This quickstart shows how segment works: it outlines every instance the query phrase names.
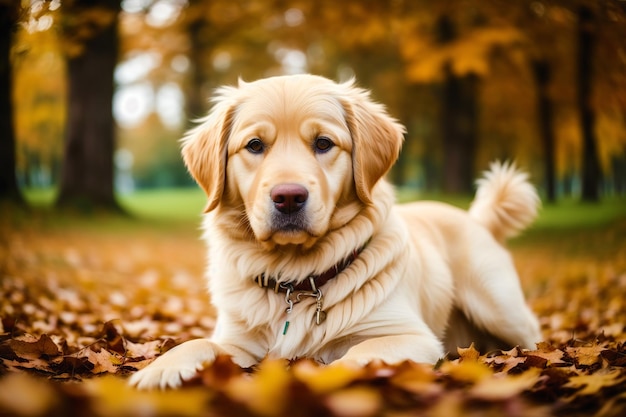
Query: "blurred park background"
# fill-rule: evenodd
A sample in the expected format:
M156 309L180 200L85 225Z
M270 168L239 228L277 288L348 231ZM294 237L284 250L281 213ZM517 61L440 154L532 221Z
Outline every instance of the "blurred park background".
M615 200L626 194L626 0L485 0L481 1L367 0L0 0L0 96L0 194L6 198L26 198L36 204L116 206L120 197L147 190L194 187L180 159L178 140L191 123L208 112L210 93L217 86L286 73L310 72L341 81L354 77L364 87L409 129L402 155L390 175L392 181L407 193L471 195L474 178L494 159L513 159L530 172L545 202Z
M529 172L544 202L538 221L524 235L509 242L528 301L540 319L545 340L586 364L572 374L559 359L541 375L544 386L534 391L541 407L538 413L524 412L520 402L503 402L508 415L547 415L546 402L562 409L560 415L624 416L623 409L596 415L590 409L624 404L626 313L626 0L103 0L0 0L0 386L0 415L21 392L24 406L43 403L33 381L18 385L4 373L18 369L59 381L107 374L126 375L158 353L150 350L159 341L178 342L210 334L215 322L203 278L205 255L198 228L205 197L186 172L179 153L179 137L208 111L213 88L280 74L311 72L343 82L353 77L407 127L404 150L388 178L398 186L400 201L435 197L466 208L472 196L474 179L495 159L512 159ZM103 377L91 388L74 385L49 391L59 404L87 416L82 395L93 404L126 404L133 412L101 411L92 415L145 415L149 410L120 383L114 391ZM35 361L15 361L13 338L48 335L61 347L57 360L72 356L81 367L57 368L47 354ZM117 326L114 333L143 348L141 356L111 351L99 331L105 322ZM572 384L580 373L615 378L596 392L581 389L580 402L572 401ZM179 415L188 402L158 393L149 398ZM466 405L477 415L475 398L461 404L458 389L441 398L441 404ZM298 415L308 410L301 394L292 397ZM597 350L591 361L576 353L577 346ZM95 352L111 359L104 368L92 360ZM608 353L621 363L606 375ZM440 391L423 388L427 398L435 398ZM18 415L70 415L45 411ZM440 415L463 415L448 406ZM256 398L269 398L265 389Z

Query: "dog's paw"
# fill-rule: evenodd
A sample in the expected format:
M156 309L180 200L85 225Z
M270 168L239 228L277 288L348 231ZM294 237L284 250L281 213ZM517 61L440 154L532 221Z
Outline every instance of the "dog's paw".
M331 363L335 365L344 366L350 368L359 368L364 367L370 364L377 365L381 365L385 362L380 358L376 357L367 355L350 355L341 358Z
M181 385L183 381L191 379L201 370L206 366L214 362L216 355L216 351L212 342L206 339L199 339L186 342L178 346L167 352L145 368L132 375L128 383L140 389L167 388L175 388Z

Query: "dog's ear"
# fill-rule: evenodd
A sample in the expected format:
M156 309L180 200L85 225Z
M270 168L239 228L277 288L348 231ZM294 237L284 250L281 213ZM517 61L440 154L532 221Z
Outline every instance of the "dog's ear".
M340 85L346 89L346 93L341 101L344 107L347 122L353 141L353 148L352 152L354 179L357 193L360 200L367 204L371 203L371 192L376 183L387 173L397 159L401 148L405 131L405 127L388 115L384 107L380 104L373 102L368 91L355 87L353 80Z
M206 194L208 198L207 205L204 210L205 214L216 208L223 194L226 180L227 144L235 108L235 104L231 98L236 89L228 87L220 89L217 96L213 99L214 105L208 116L199 120L200 124L188 132L182 139L182 156L187 169Z

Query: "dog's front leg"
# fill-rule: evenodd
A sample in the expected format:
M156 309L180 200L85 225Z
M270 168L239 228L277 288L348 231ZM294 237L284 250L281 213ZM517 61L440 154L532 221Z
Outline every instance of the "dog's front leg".
M395 364L400 363L406 360L423 363L436 363L439 359L443 357L443 350L440 342L433 334L405 334L401 335L396 335L377 337L365 340L349 349L343 357L337 362L352 363L362 366L376 360L380 360L388 364Z
M180 386L183 381L191 379L201 370L214 362L217 355L223 354L232 356L233 361L241 366L250 366L256 361L241 348L230 346L223 346L208 339L195 339L184 343L168 351L145 368L135 373L129 380L129 384L141 389L164 388L174 388Z
M196 339L181 344L168 351L145 368L137 372L130 378L129 383L134 386L140 389L148 389L161 387L161 389L177 387L181 385L184 380L188 380L195 376L197 372L213 362L219 352L218 348L214 343L207 339Z

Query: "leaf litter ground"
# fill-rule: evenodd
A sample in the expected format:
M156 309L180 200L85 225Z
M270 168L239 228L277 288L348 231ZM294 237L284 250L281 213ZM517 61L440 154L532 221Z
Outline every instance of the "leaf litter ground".
M511 245L528 300L541 319L544 339L533 352L517 349L478 353L472 346L459 348L460 359L444 359L434 366L408 363L392 366L376 362L364 368L321 366L305 359L291 362L266 360L253 369L242 370L223 357L180 390L161 392L140 392L126 386L126 377L169 349L186 340L209 335L215 323L203 281L204 251L195 226L187 223L156 226L105 217L54 224L37 214L35 219L4 213L0 228L0 415L46 416L55 415L133 416L137 415L274 416L406 416L501 415L512 416L623 416L626 410L626 219L600 229L572 232L529 234Z

